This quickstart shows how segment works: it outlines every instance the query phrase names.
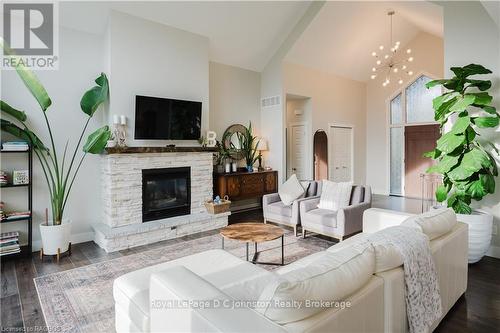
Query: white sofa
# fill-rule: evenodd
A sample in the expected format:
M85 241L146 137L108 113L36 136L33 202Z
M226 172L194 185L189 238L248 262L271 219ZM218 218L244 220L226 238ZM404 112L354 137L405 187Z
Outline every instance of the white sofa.
M364 214L364 232L333 246L325 251L318 252L272 272L238 258L222 250L211 250L139 270L122 276L115 280L114 287L117 332L337 332L404 332L408 330L405 308L403 271L399 256L387 255L386 249L378 249L367 245L364 239L368 234L390 226L400 224L409 215L369 208ZM430 242L431 248L438 274L444 315L465 291L467 282L467 226L455 220L450 228ZM351 303L336 303L326 308L264 307L260 305L295 300L303 299L346 301ZM244 303L239 301L253 301L274 300L270 303ZM433 329L439 324L439 320L434 323Z

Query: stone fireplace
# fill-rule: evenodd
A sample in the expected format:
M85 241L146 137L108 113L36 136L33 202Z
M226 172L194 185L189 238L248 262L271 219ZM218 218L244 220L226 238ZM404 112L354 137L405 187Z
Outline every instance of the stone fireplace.
M102 222L94 225L96 243L108 252L115 251L218 228L227 225L229 213L213 215L207 213L203 202L212 198L213 190L213 152L210 148L192 147L131 147L123 149L108 149L106 154L102 154L102 203L103 207Z

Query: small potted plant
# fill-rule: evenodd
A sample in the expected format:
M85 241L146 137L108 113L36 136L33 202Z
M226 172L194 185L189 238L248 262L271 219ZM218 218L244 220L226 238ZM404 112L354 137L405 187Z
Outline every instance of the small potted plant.
M438 202L444 202L457 213L457 219L469 225L469 263L478 262L486 253L491 241L493 216L489 213L471 208L472 200L479 201L487 195L495 193L495 179L498 175L496 160L491 154L498 155L498 150L491 142L479 137L481 129L495 129L499 124L500 116L495 107L491 106L492 98L488 91L491 87L491 80L470 79L470 76L489 74L493 72L480 65L472 64L463 67L451 67L451 71L456 75L450 79L435 80L427 83L427 89L439 85L447 89L444 93L433 100L433 107L435 111L435 120L440 123L441 129L450 119L454 120L450 130L445 133L439 138L435 149L423 155L435 159L437 164L428 169L427 173L437 173L443 175L443 184L437 187L436 198Z
M67 142L64 148L63 155L59 154L54 141L53 130L47 115L52 102L46 90L32 71L23 66L22 62L18 62L16 69L19 76L29 91L37 101L43 114L50 139L50 146L45 145L29 127L27 121L27 116L24 111L19 111L3 101L0 101L0 108L3 114L9 115L11 121L1 118L1 129L15 136L29 141L40 163L48 187L52 214L51 218L40 225L43 253L49 255L59 255L69 249L71 230L71 224L65 213L66 205L74 182L87 154L98 154L102 152L111 136L111 132L108 126L101 127L88 136L84 145L82 154L78 154L83 139L90 121L98 109L108 98L109 84L106 76L103 72L95 81L96 86L85 92L80 102L81 110L88 116L73 152L69 154ZM14 57L7 46L2 45L3 50Z
M260 140L258 140L257 136L253 135L252 125L250 121L249 125L242 134L239 134L239 138L241 150L246 163L246 167L248 172L253 172L253 166L260 156L257 149Z

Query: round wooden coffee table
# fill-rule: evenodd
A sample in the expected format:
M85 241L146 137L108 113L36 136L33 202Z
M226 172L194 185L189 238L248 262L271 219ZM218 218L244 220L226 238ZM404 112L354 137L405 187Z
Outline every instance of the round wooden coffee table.
M255 249L254 256L251 262L255 264L280 265L284 265L284 230L271 224L255 223L238 223L227 226L221 229L220 233L222 237L222 248L224 249L224 238L241 241L246 243L246 260L249 261L249 243L253 241ZM281 263L259 262L257 261L259 254L257 244L278 239L281 237Z

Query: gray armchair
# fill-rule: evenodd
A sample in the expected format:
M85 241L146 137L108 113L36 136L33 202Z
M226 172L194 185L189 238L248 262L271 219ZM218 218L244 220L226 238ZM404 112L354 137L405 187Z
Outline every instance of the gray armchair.
M309 184L304 197L296 200L290 205L287 206L282 202L278 193L269 194L263 196L263 206L264 224L269 221L290 226L294 229L295 234L297 237L297 228L300 224L300 215L299 208L302 201L316 197L318 189L318 182L312 180Z
M350 205L337 211L317 208L320 200L319 196L307 199L300 202L300 219L302 227L302 236L305 237L307 231L309 231L336 238L342 241L344 237L362 231L362 221L363 213L366 209L371 208L371 188L367 186L354 185L352 189L350 201Z

